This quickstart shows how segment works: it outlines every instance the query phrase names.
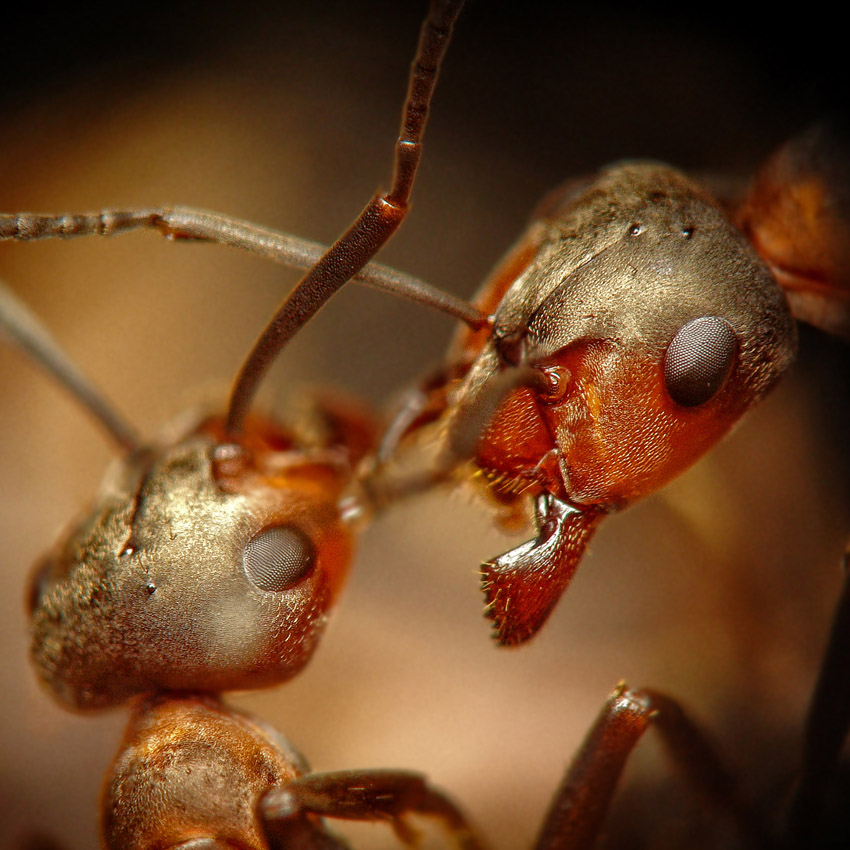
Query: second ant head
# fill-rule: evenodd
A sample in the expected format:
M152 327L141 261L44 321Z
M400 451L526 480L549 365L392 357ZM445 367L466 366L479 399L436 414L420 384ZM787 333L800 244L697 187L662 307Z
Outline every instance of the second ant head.
M354 413L345 421L338 406L336 436L349 441L333 445L306 446L280 427L254 417L237 443L224 438L222 421L209 418L176 440L118 461L108 475L93 506L37 569L32 588L32 653L38 673L62 701L78 709L120 704L133 694L161 689L216 691L260 687L289 679L309 660L323 629L329 609L343 583L352 554L353 532L341 515L339 501L361 451L364 420Z

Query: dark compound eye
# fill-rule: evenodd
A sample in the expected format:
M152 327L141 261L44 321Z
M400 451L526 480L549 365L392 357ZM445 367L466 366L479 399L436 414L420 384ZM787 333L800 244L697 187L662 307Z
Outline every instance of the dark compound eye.
M281 592L290 588L309 573L315 562L316 554L314 545L304 532L294 526L276 526L264 529L255 535L246 546L243 555L243 564L245 572L250 581L261 590L272 592Z
M730 373L734 363L738 346L737 336L733 328L726 320L716 316L704 316L688 322L676 333L665 354L664 363L665 382L668 393L677 404L688 407L697 406L708 401L720 390Z

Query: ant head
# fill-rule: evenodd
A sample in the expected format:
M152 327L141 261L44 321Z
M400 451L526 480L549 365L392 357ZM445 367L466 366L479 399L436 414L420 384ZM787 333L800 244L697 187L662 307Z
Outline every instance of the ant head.
M528 433L529 404L558 449L559 485L550 489L573 502L615 509L655 490L695 461L776 381L791 362L796 346L795 327L782 291L762 261L702 189L672 169L652 162L613 166L583 192L554 198L513 256L524 258L521 270L496 309L489 355L481 352L490 369L527 365L544 372L551 390L523 389L508 398L490 425L480 446L503 444L515 421ZM483 467L497 468L498 459L483 457Z
M111 469L91 510L65 537L35 572L31 597L33 657L40 675L62 701L80 709L116 705L137 693L161 689L212 691L260 687L289 679L309 660L348 568L353 545L352 533L341 515L339 500L363 445L363 421L354 416L334 421L335 439L342 435L347 442L306 449L280 428L252 417L238 442L226 441L221 420L208 420L168 445L136 451Z
M461 3L434 3L423 26L412 68L389 192L375 196L343 235L318 260L290 293L257 340L236 378L226 419L205 424L166 446L140 450L131 431L110 420L53 344L16 304L6 310L0 298L0 331L9 325L15 338L95 412L130 456L107 480L93 508L37 570L31 595L34 664L61 700L80 708L118 704L133 694L155 690L212 691L257 687L282 681L297 672L310 657L350 559L352 542L339 505L342 488L352 479L353 462L372 448L372 433L354 418L328 408L329 440L314 453L268 424L257 425L249 414L256 389L272 362L336 291L360 272L405 219L422 149L422 140L438 73ZM161 228L166 235L240 246L269 257L301 261L317 247L234 220L200 211L151 210L58 218L7 216L5 235L20 239L26 233L66 235L71 218L75 234L117 232L143 226ZM408 277L400 285L386 269L372 267L364 279L480 325L484 321L477 313Z

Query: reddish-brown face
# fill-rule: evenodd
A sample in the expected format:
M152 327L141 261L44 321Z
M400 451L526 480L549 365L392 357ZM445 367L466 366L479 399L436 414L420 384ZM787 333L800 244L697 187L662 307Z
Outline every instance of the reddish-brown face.
M555 205L533 228L507 262L514 283L506 288L504 274L497 274L490 288L503 291L490 339L467 337L466 352L477 357L456 398L478 392L496 373L511 366L531 366L546 374L551 390L521 389L510 395L500 407L480 441L476 459L499 496L530 489L547 491L576 505L617 509L656 490L689 466L724 435L741 414L773 385L793 358L796 334L783 294L760 260L699 188L671 169L655 165L629 165L610 170L582 194ZM482 303L494 300L489 290L482 295Z
M687 407L677 404L665 390L663 372L658 362L623 351L616 345L602 341L577 345L561 353L555 361L576 376L562 401L543 409L544 418L561 452L560 470L571 499L580 504L595 504L614 507L627 504L661 487L701 456L730 426L735 419L723 402L736 388L728 383L719 394L702 405Z
M465 333L455 350L457 362L470 364L460 384L447 390L445 433L462 420L461 412L486 407L512 370L521 386L504 397L478 440L473 460L496 500L512 505L521 495L533 497L539 537L483 565L483 586L500 643L524 642L539 629L569 581L601 517L659 489L703 455L779 379L794 357L796 330L782 290L761 259L704 190L674 170L653 162L614 166L579 193L551 197L544 212L508 256L478 299L481 308L493 314L492 330Z
M500 408L480 443L476 461L494 483L497 493L522 492L536 486L579 505L595 505L610 509L624 506L658 489L698 459L727 432L742 412L737 401L744 395L740 383L725 373L733 371L738 352L732 345L720 353L714 376L722 384L714 395L700 404L680 404L671 395L665 379L664 356L641 356L606 340L576 342L541 365L565 385L554 390L556 398L551 399L526 389L515 392Z
M352 554L352 533L340 515L339 498L352 473L345 447L306 449L270 423L252 423L238 444L221 442L216 436L220 424L208 422L172 444L145 451L119 463L108 476L92 509L55 549L35 574L32 595L32 653L37 670L59 699L79 709L119 704L133 694L162 689L217 691L259 687L283 681L298 672L312 654L325 623L327 612L343 583Z

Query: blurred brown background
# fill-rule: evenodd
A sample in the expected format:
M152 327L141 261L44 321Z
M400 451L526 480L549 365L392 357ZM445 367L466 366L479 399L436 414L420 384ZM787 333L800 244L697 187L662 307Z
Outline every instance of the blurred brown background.
M319 770L390 765L421 769L457 796L497 850L527 847L564 766L609 690L620 680L657 686L683 698L713 728L757 795L781 792L796 760L795 739L840 581L839 555L850 530L847 429L848 353L840 344L804 331L800 362L790 379L716 451L664 493L607 522L549 626L533 645L515 652L498 651L489 643L475 571L479 561L515 545L494 530L485 511L462 494L424 498L384 517L366 534L352 578L318 656L301 678L277 690L238 699L284 730ZM332 240L389 174L391 150L423 3L356 3L199 5L179 2L138 12L123 5L96 18L22 13L1 35L6 79L0 95L0 208L52 212L176 203L223 211L316 239ZM575 11L545 7L518 19L496 4L472 3L462 19L438 92L413 214L382 259L467 297L517 233L538 197L559 180L625 156L653 156L688 168L746 174L780 141L843 102L838 33L819 17L748 24L731 12L661 18L636 7ZM168 244L151 234L116 239L0 246L0 273L48 323L81 366L146 434L193 400L223 397L241 358L295 276L274 266L217 247ZM111 452L95 428L19 354L0 347L0 534L4 593L0 594L0 847L19 847L33 833L52 835L68 850L96 846L95 797L125 721L123 712L76 718L54 706L29 672L23 603L28 567L93 492ZM293 387L331 382L378 404L439 360L453 329L444 318L372 292L344 292L287 351L264 389L281 407ZM622 830L642 833L663 799L670 835L695 817L688 794L659 789L673 774L650 742L634 758L617 811ZM360 831L361 847L394 846L386 831Z

